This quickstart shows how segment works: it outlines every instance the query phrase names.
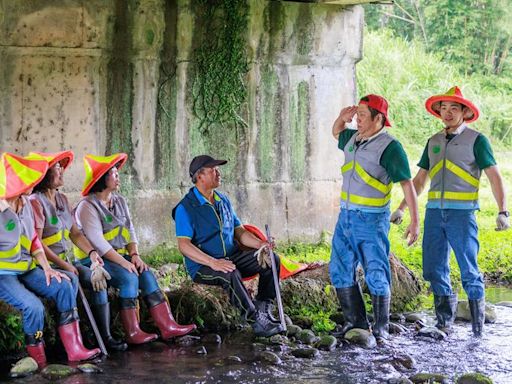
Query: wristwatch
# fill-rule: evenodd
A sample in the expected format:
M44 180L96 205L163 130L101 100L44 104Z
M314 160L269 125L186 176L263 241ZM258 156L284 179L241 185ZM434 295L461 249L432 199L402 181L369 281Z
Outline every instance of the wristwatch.
M510 212L508 211L502 211L497 214L502 215L506 216L504 217L508 217L510 216Z

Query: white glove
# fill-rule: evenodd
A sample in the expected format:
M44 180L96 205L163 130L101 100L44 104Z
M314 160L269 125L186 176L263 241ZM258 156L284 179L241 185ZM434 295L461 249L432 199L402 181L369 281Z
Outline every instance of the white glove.
M93 262L90 268L92 272L91 275L91 283L94 291L98 292L102 290L107 289L107 284L106 280L110 280L111 278L110 274L99 264Z
M496 219L496 226L498 226L494 229L497 231L502 231L506 230L510 228L510 221L508 216L504 213L499 213Z
M398 208L391 214L390 218L390 222L397 225L401 224L403 220L404 212L404 211Z
M258 263L262 268L266 269L271 267L270 250L269 244L265 244L256 251L255 254Z

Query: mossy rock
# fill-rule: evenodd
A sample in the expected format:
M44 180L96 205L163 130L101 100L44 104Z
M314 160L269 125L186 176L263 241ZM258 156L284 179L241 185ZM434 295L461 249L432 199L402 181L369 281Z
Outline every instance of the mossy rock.
M443 374L429 373L418 373L408 378L415 384L447 384L448 382L448 376Z
M50 364L44 368L41 372L42 376L49 380L56 380L70 376L79 372L79 370L70 366L61 364Z
M30 357L26 357L16 362L9 372L9 376L12 378L19 378L27 376L37 371L38 367L37 363L34 359Z
M482 374L478 373L467 373L463 375L459 377L458 377L455 383L458 384L493 384L493 381L488 377Z

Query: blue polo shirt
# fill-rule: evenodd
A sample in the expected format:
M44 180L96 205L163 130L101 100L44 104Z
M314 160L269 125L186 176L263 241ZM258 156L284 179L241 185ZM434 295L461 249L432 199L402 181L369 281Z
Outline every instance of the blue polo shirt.
M176 233L176 238L188 238L197 247L210 256L217 258L230 257L238 248L234 236L234 229L242 225L241 224L228 198L223 194L214 190L214 204L211 204L199 191L196 187L193 187L173 210L173 217L175 221ZM202 265L185 256L185 264L189 274L193 278Z

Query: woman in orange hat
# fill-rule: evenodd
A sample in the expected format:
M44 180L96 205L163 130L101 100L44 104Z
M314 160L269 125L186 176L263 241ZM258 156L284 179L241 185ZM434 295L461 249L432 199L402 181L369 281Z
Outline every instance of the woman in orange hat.
M3 153L0 160L0 299L22 311L24 332L26 336L26 345L29 355L34 358L40 368L46 364L46 358L42 336L44 323L44 307L37 295L53 300L60 314L58 330L70 361L86 360L100 354L100 349L87 350L83 345L78 325L78 315L76 307L76 295L68 277L64 274L51 268L46 258L40 241L35 230L33 210L25 195L31 192L33 187L43 178L48 168L48 163L43 160L32 160L7 153ZM35 260L42 267L37 268Z
M42 241L44 250L47 258L51 264L68 275L74 281L79 274L81 283L87 288L93 291L92 296L92 309L102 337L109 350L122 351L126 350L127 344L112 337L110 330L110 309L108 300L106 280L111 278L103 267L103 260L75 223L66 195L57 190L64 185L63 174L73 160L74 156L72 151L65 151L57 153L41 153L33 152L29 154L28 158L47 160L49 168L42 180L34 186L34 191L30 198L35 217L36 232ZM79 263L75 266L68 261L66 255L70 248L68 239L90 257L91 263L88 267Z
M139 295L139 289L164 340L187 334L197 327L193 325L180 325L175 322L165 295L159 288L155 277L138 254L137 239L126 200L117 192L120 186L119 171L125 163L128 155L122 153L109 156L101 156L85 155L84 162L86 177L82 193L84 197L76 207L75 218L85 235L104 260L104 267L112 277L110 284L119 289L121 318L129 344L142 344L156 339L158 335L145 333L140 329L137 310L137 299ZM82 252L74 255L84 264L88 263L88 256Z

